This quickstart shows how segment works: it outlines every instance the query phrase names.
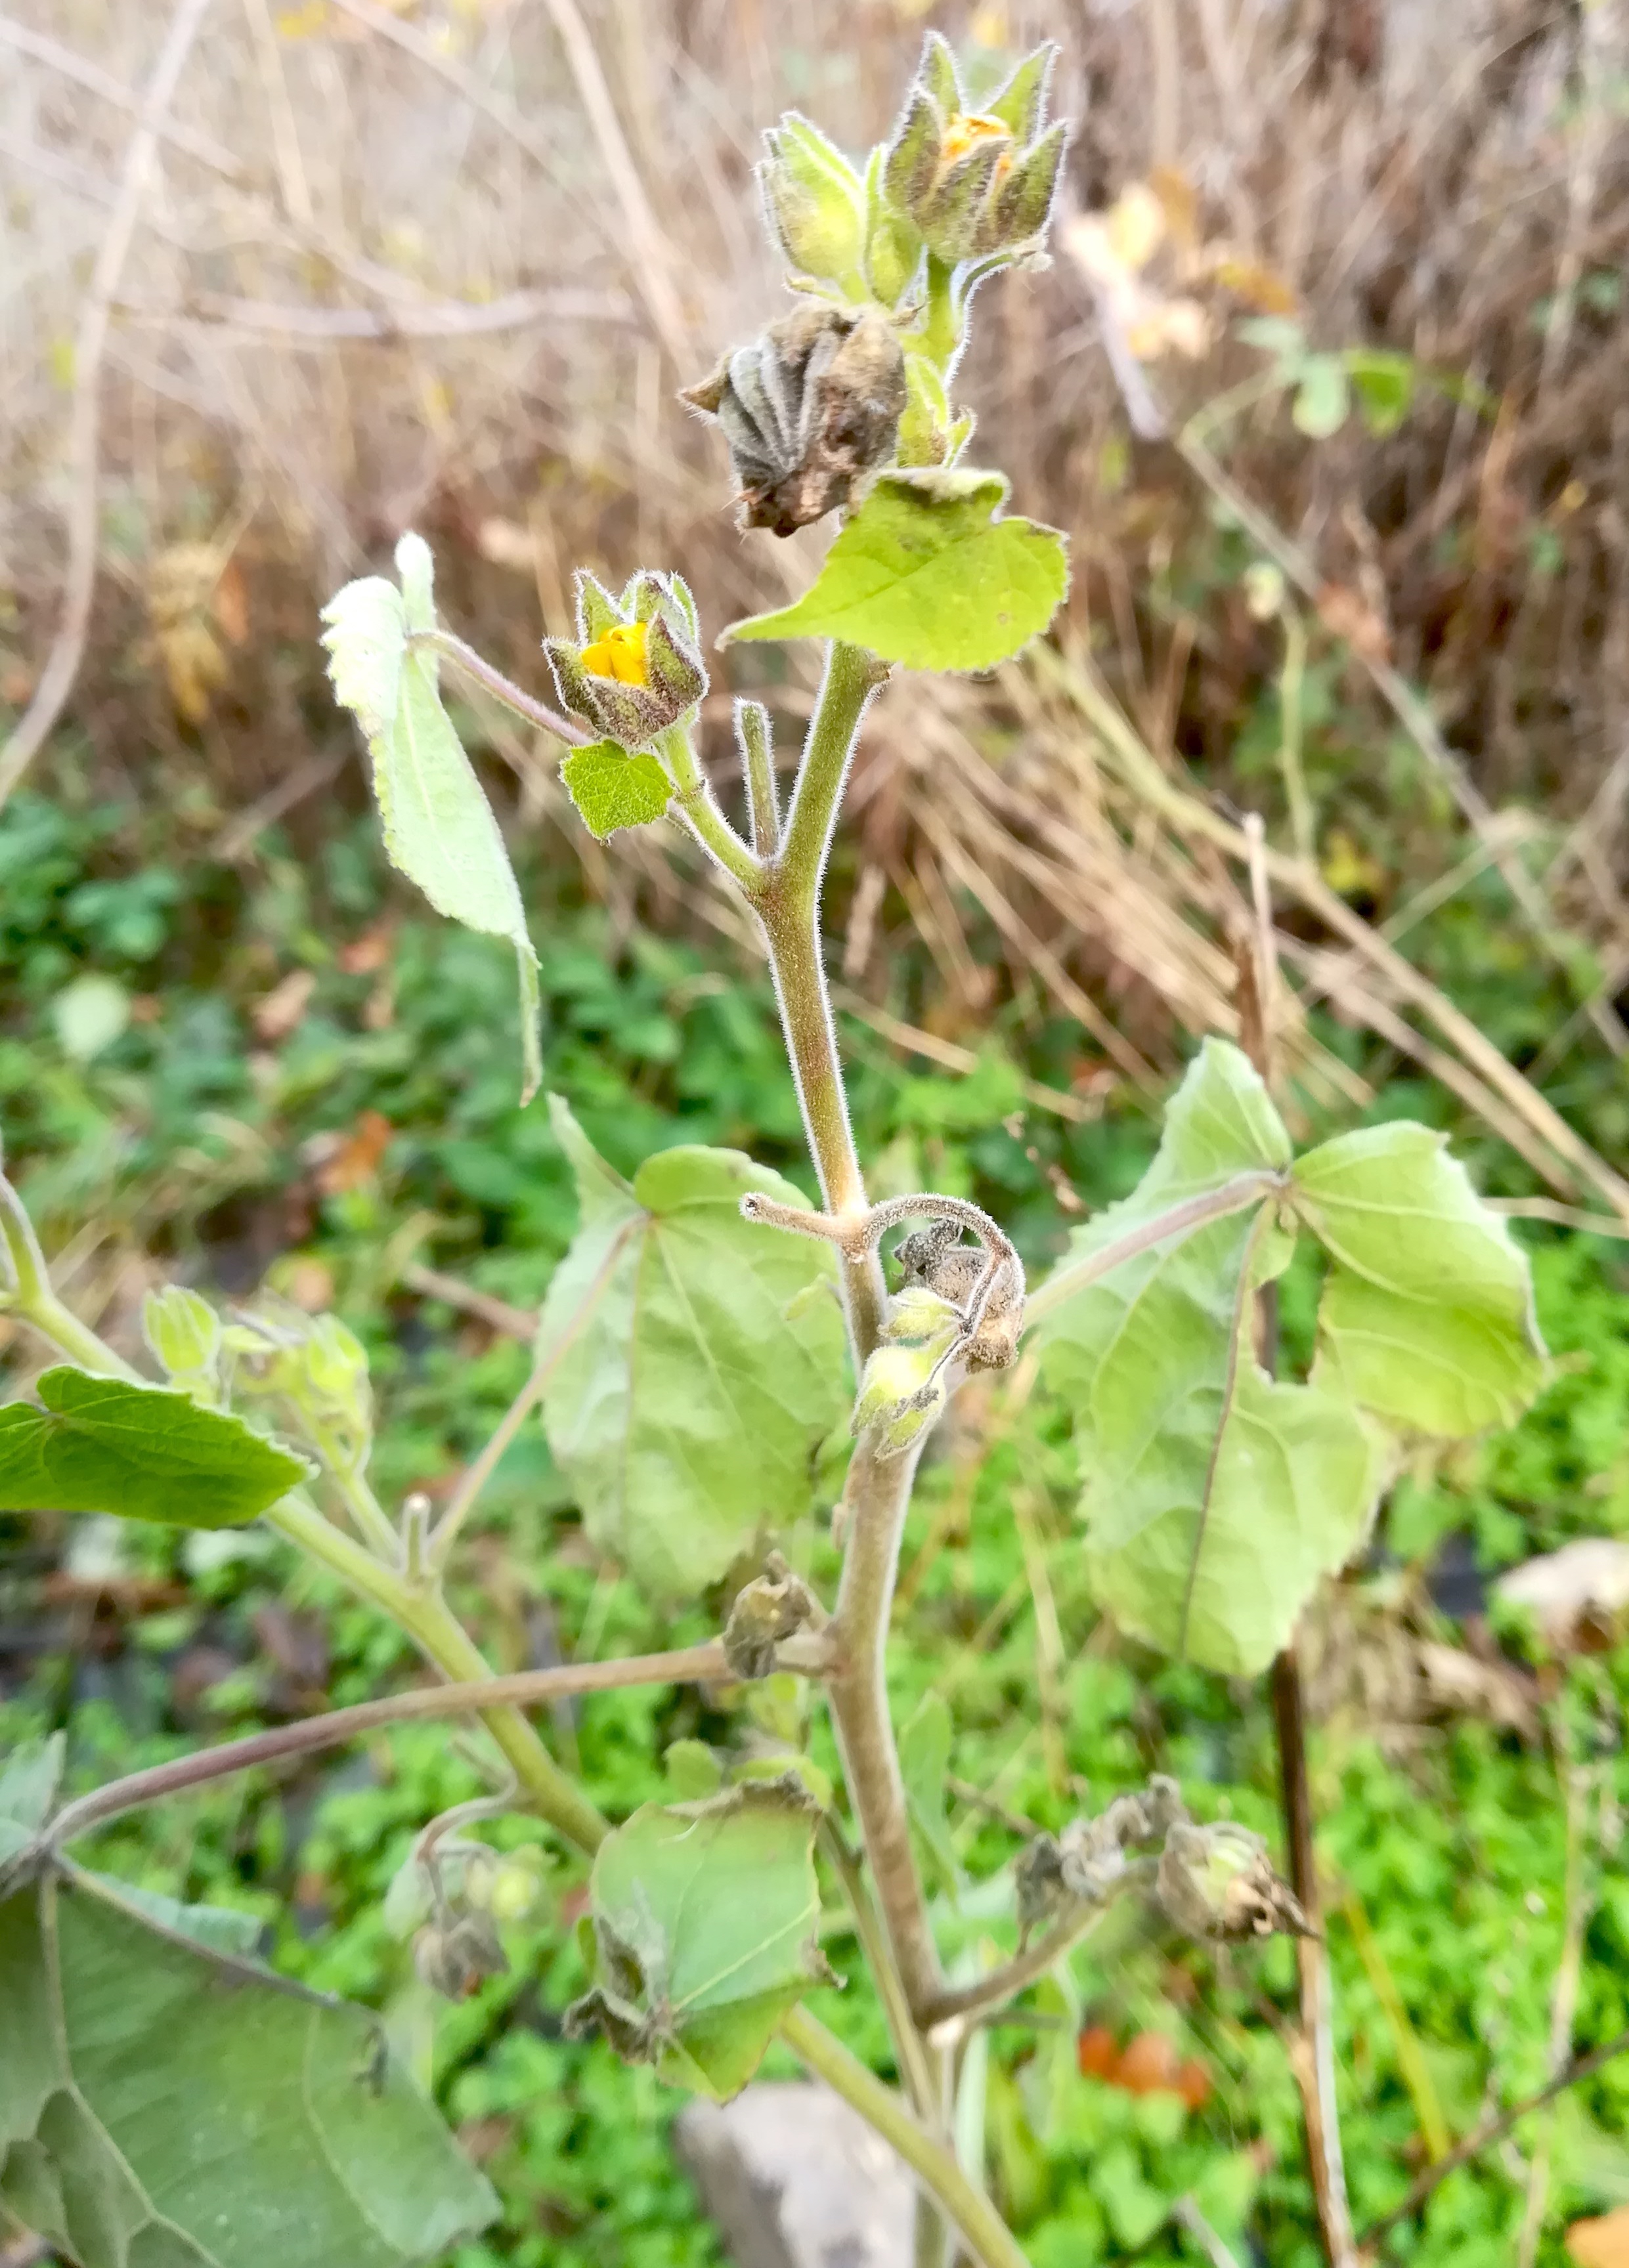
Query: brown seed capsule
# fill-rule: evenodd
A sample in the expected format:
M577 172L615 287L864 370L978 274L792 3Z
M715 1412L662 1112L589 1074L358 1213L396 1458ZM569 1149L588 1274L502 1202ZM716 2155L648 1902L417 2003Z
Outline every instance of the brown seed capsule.
M758 340L726 356L710 377L682 393L681 400L720 422L740 486L741 525L786 535L851 503L855 482L891 459L906 398L903 351L887 318L875 309L846 309L811 300L769 326Z

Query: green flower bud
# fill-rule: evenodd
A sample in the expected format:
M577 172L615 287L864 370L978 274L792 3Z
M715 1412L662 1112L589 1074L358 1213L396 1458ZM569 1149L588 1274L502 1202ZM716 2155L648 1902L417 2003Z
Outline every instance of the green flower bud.
M757 170L770 226L791 268L801 276L840 286L850 297L858 297L865 234L865 201L860 180L847 158L809 122L793 111L764 135L768 155Z
M337 1316L327 1314L313 1320L305 1347L306 1374L314 1396L350 1414L359 1413L364 1423L371 1414L368 1356L360 1341Z
M889 199L884 186L884 150L880 146L873 151L866 176L864 269L866 284L873 298L883 307L896 309L909 292L919 269L923 247L920 234L903 210Z
M851 1424L855 1436L876 1428L878 1454L887 1458L903 1452L938 1417L947 1399L940 1369L956 1338L955 1325L935 1337L913 1345L886 1344L875 1349L867 1359Z
M947 114L918 86L909 93L903 115L887 148L883 164L883 183L889 201L907 214L913 214L920 201L931 192L940 163L948 122Z
M954 115L962 108L964 98L953 50L942 34L932 29L925 35L916 84L938 105L944 115Z
M843 310L824 303L808 303L770 325L754 343L726 355L709 378L685 391L681 398L722 425L741 490L741 523L785 535L850 503L856 482L892 458L905 395L904 356L892 327L880 310Z
M693 598L681 578L643 571L633 578L615 601L592 575L579 570L577 578L577 640L549 639L544 644L563 705L601 735L628 748L645 747L703 697L709 683L697 640L697 613Z
M222 1348L222 1327L214 1311L198 1294L180 1285L147 1293L141 1311L144 1338L156 1359L171 1377L195 1373L212 1379Z

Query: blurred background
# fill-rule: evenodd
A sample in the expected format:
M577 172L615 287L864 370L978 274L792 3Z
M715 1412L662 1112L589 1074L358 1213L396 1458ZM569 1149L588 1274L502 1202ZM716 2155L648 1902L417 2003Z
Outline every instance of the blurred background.
M978 415L972 458L1010 475L1015 508L1068 530L1068 607L1043 646L987 681L903 679L867 730L828 889L829 933L857 1118L879 1191L932 1186L976 1197L1041 1264L1148 1156L1158 1108L1199 1036L1237 1031L1237 949L1257 917L1246 819L1259 814L1281 973L1273 1027L1297 1137L1412 1114L1443 1125L1523 1221L1557 1384L1515 1435L1420 1467L1397 1489L1369 1562L1331 1592L1311 1657L1348 2157L1360 2223L1477 2121L1629 2021L1629 1910L1618 1856L1629 1554L1629 17L1620 0L6 0L0 14L0 1108L10 1167L70 1301L132 1346L144 1291L180 1278L338 1312L369 1346L381 1415L380 1487L446 1490L524 1375L529 1314L572 1230L566 1170L540 1110L517 1109L512 972L501 946L450 931L385 870L357 743L321 676L317 608L415 526L433 546L443 617L540 696L539 638L567 629L571 570L681 571L714 630L806 583L826 538L738 534L713 431L674 398L785 304L751 169L759 129L795 106L851 150L886 135L927 26L992 86L1029 45L1060 42L1053 108L1076 120L1050 267L991 285L956 391ZM110 1837L110 1863L264 1912L290 1970L380 2004L509 2201L507 2224L467 2259L635 2268L719 2260L666 2139L675 2103L648 2078L559 2039L579 1884L558 1870L557 1898L512 1972L431 2028L377 1903L414 1827L480 1784L456 1742L418 1730L271 1786L229 1789ZM1159 1768L1215 1784L1215 1800L1270 1830L1277 1813L1270 1727L1258 1696L1166 1668L1098 1624L1079 1574L1072 1474L1046 1410L969 1388L945 1429L912 1527L896 1646L900 1701L935 1684L955 1714L948 1895L1011 1853L1013 1820L1053 1824ZM1247 2261L1316 2257L1282 2032L1294 1965L1283 1948L1246 1963L1132 1937L1090 1966L1049 2029L998 2036L977 2146L1038 2267L1202 2257L1169 2216L1190 2190ZM675 835L592 843L557 777L559 750L475 699L457 711L504 822L542 961L549 1080L624 1167L676 1138L732 1142L806 1179L793 1100L755 940ZM84 1776L361 1697L409 1671L362 1612L272 1552L0 1519L0 1735L69 1723ZM1443 2185L1405 2257L1476 2264L1629 2261L1629 2061ZM678 1641L585 1543L540 1439L503 1467L460 1603L504 1667ZM624 1809L659 1785L662 1749L711 1727L696 1696L633 1695L562 1720L598 1800ZM1498 1580L1571 1543L1598 1543L1540 1638L1504 1630ZM811 703L804 649L735 649L728 683L773 711L788 763ZM726 668L703 739L720 793L734 803ZM855 2043L881 2054L877 2013L856 1990L837 2007Z

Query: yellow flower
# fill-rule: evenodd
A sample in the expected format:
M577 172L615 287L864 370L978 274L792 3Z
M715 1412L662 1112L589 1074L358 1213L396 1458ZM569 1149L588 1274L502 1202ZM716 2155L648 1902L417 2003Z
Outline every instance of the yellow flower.
M1011 142L1011 129L1001 119L981 114L962 114L951 119L941 145L941 165L948 165L962 158L979 142L999 137ZM1011 170L1013 160L1010 151L1002 152L997 160L996 178L1002 178Z
M580 657L583 668L592 674L627 685L646 687L649 682L646 647L648 624L642 622L611 626L601 637L583 649Z

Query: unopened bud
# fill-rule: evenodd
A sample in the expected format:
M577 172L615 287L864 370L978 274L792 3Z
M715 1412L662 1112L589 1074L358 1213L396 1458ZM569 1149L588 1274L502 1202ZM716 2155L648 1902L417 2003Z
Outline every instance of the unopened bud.
M368 1356L365 1348L353 1332L335 1315L325 1314L314 1319L304 1348L306 1376L315 1396L365 1423L371 1413Z
M1242 1940L1281 1933L1297 1935L1316 1934L1289 1886L1275 1874L1263 1837L1230 1821L1205 1825L1180 1820L1170 1825L1158 1869L1156 1893L1170 1920L1189 1936L1202 1940Z
M885 151L880 147L873 151L865 180L864 280L873 298L885 308L896 309L910 290L920 268L923 247L920 234L904 210L888 196L884 178Z
M886 1344L877 1347L867 1359L851 1421L851 1431L857 1435L877 1429L877 1453L885 1457L903 1453L939 1415L947 1397L941 1379L944 1362L955 1342L954 1327L936 1338L913 1345Z
M851 503L856 482L892 459L905 396L904 356L888 320L873 307L854 311L812 302L770 324L756 341L726 356L711 376L682 394L688 405L717 418L724 431L741 492L741 524L786 535Z
M709 682L697 644L697 622L694 602L681 578L645 571L634 577L616 600L586 571L577 577L577 639L547 639L544 644L563 704L603 736L627 748L642 748L674 724L704 696Z
M146 1344L157 1360L169 1375L196 1374L212 1378L222 1346L222 1327L213 1309L198 1294L184 1287L173 1285L147 1294L143 1303L142 1329Z
M808 121L793 111L764 135L768 155L758 169L769 223L791 267L801 276L837 285L851 297L863 296L861 269L865 237L865 201L861 180L840 151Z

